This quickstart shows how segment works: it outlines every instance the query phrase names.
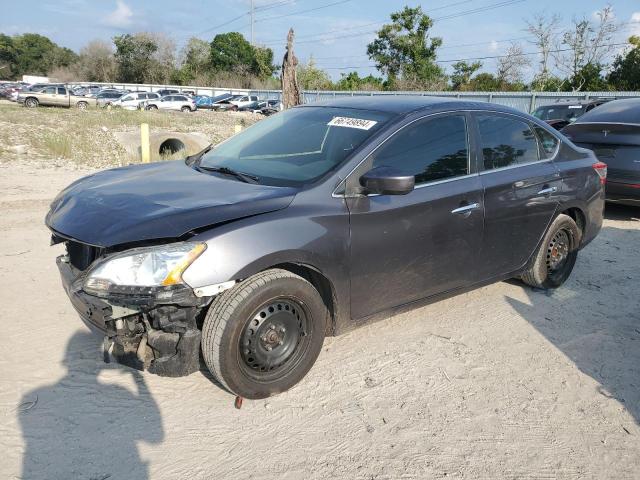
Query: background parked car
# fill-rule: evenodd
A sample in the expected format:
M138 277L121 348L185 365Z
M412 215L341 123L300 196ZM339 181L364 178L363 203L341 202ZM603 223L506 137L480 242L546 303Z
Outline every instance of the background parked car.
M158 93L159 96L162 97L169 95L176 94L180 94L180 91L176 89L161 89L154 93Z
M102 91L96 95L97 106L101 107L105 107L112 104L116 100L123 96L126 93L122 91L114 91L109 90L105 91Z
M195 111L197 108L194 100L184 95L168 95L156 100L149 100L144 103L146 110L171 110L187 112L188 111Z
M214 97L208 96L200 96L196 97L196 104L199 109L204 109L217 110L221 103L225 102L235 97L234 95L230 94L222 94Z
M229 101L231 104L236 106L238 108L229 108L232 110L238 110L245 107L251 107L252 105L256 107L259 101L258 96L252 95L243 95Z
M122 96L116 100L112 102L112 106L116 108L119 107L130 110L140 109L142 103L146 101L156 101L161 98L159 94L155 92L132 92Z
M640 206L640 99L626 99L609 102L586 114L562 130L563 133L579 146L593 150L599 160L608 165L608 173L606 187L606 199L611 201Z
M549 105L541 106L535 109L532 115L546 122L557 130L560 130L586 113L599 106L611 100L609 99L596 99L598 100L567 102L561 102Z

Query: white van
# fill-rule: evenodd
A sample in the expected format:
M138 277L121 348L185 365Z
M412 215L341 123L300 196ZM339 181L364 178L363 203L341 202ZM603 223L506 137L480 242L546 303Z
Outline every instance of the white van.
M131 110L139 109L141 102L152 100L157 100L161 97L157 93L151 92L132 92L125 95L116 100L111 103L112 107L118 107Z

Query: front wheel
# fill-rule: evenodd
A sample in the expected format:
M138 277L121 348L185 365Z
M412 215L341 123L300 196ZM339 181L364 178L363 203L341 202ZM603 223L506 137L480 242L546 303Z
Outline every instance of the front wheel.
M265 398L287 390L300 381L311 368L319 354L323 343L328 311L318 291L305 279L286 270L274 269L256 274L223 293L212 302L202 327L202 351L205 362L211 373L231 392L242 397L253 399Z
M181 109L182 112L191 112L191 108L187 106L183 106Z
M149 111L152 110L158 110L158 107L155 105L150 105L145 108L145 109Z
M551 224L537 252L533 262L529 269L522 274L521 279L530 286L543 289L553 289L559 287L567 280L573 269L576 261L581 238L581 232L574 220L566 214L560 214Z
M35 98L27 98L25 101L25 106L29 108L36 108L39 104L38 100Z
M81 101L82 102L78 102L77 105L76 105L79 110L86 110L88 106L87 102Z

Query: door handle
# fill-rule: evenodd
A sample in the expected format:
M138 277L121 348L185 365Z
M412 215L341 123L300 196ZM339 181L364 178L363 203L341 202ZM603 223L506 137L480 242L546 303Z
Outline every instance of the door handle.
M478 203L473 203L471 204L465 205L457 208L451 211L452 214L464 214L472 211L473 210L480 208L480 204Z
M538 192L538 195L547 195L553 193L557 191L557 187L549 187L543 189Z

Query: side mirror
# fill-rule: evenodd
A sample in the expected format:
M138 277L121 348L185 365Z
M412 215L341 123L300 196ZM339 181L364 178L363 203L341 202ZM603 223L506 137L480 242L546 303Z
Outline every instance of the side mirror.
M402 195L410 193L415 188L415 176L411 175L407 175L392 167L381 166L372 169L363 175L360 179L360 184L365 188L367 193L371 194L392 195Z

